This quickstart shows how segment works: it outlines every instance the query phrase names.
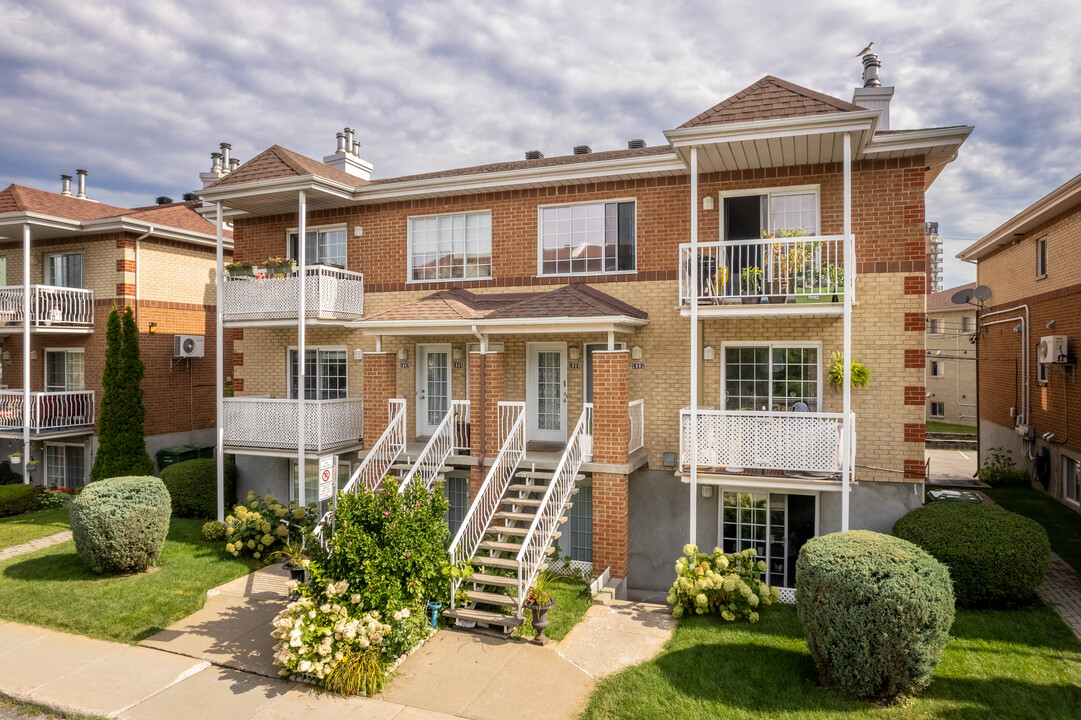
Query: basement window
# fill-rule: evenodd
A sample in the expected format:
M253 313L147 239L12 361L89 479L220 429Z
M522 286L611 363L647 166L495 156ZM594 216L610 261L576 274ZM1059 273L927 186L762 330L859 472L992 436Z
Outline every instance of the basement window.
M1063 497L1067 500L1075 504L1081 503L1081 460L1064 455L1062 459L1063 467L1062 477L1063 479Z
M930 413L932 417L944 417L944 402L930 402Z
M540 208L539 242L540 246L540 275L567 275L624 272L633 272L636 267L636 209L634 200L621 202L593 203Z

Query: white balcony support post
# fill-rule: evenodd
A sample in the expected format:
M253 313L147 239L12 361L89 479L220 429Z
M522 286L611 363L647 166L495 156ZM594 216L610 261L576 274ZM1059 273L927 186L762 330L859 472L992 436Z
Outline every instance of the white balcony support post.
M217 520L224 523L225 517L224 476L224 339L223 321L224 313L223 300L224 272L223 249L223 206L220 200L216 206L216 364L216 443L215 448L217 499Z
M691 417L690 440L691 444L690 461L690 503L689 526L690 544L697 545L697 526L698 436L698 364L699 360L698 315L698 307L697 294L691 297L690 322L690 367ZM690 229L692 269L698 259L698 162L697 147L690 147ZM692 286L696 281L696 273L692 270Z
M297 323L298 335L297 373L298 383L297 393L298 405L298 494L297 503L302 506L306 505L305 484L305 454L306 442L305 433L306 377L305 373L306 361L306 225L306 192L300 189L298 197L298 272L299 290Z
M844 157L843 179L844 267L843 364L842 473L841 531L849 531L850 519L850 477L854 460L851 451L852 443L851 394L852 332L852 300L855 266L852 230L851 170L852 160L851 133L845 132L843 145Z
M30 459L31 392L30 349L31 342L30 325L31 314L30 299L30 245L31 235L30 226L28 222L23 225L23 402L23 470L24 484L30 484L30 474L26 464Z

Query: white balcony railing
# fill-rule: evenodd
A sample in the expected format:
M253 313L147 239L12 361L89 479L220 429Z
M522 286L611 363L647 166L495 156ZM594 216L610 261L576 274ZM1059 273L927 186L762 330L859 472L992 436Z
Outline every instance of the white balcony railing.
M698 468L756 469L801 472L840 472L842 463L842 413L732 411L698 410L697 462ZM681 410L680 443L681 468L689 468L691 461L690 428L690 408Z
M298 449L298 401L287 399L253 398L225 398L224 403L224 442L226 446L284 449ZM363 433L363 401L357 397L328 400L310 400L305 402L305 447L307 451L320 452L345 445L358 443Z
M629 455L642 448L644 444L645 428L644 399L631 401L628 405L630 424L630 429L628 451Z
M94 322L94 292L88 289L41 285L30 285L30 323L36 327L92 326ZM22 323L24 319L23 302L23 286L0 286L0 323Z
M95 396L94 391L31 392L31 407L30 430L35 433L59 431L95 425ZM0 394L0 431L8 432L21 431L23 426L24 393L20 390L2 390Z
M223 312L225 321L296 319L299 308L299 274L295 273L282 277L268 277L264 273L253 277L228 277L223 287ZM306 315L308 319L341 320L354 320L363 317L364 278L361 273L314 264L306 269Z
M786 237L741 241L699 243L697 258L691 258L691 244L680 244L680 305L687 305L693 297L700 303L718 303L735 300L758 301L763 297L772 298L769 302L834 302L842 299L844 280L844 251L843 236L822 236L818 237Z

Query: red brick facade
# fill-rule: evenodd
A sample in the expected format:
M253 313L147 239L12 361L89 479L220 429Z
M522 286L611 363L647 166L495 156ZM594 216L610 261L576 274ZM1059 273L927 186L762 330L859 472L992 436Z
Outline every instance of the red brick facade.
M628 377L630 358L630 351L598 351L593 354L593 458L594 462L608 464L621 464L626 463L630 436Z
M598 574L610 567L611 577L626 578L629 562L628 545L629 507L628 477L621 474L593 473L593 568Z
M386 429L389 423L389 400L397 397L396 378L396 357L393 353L379 352L364 353L363 368L363 421L365 446L371 448Z

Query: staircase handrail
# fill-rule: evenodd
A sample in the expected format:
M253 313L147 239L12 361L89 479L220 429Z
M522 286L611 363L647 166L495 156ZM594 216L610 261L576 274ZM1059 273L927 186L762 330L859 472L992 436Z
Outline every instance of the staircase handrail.
M448 549L450 563L454 565L472 559L501 503L503 495L525 452L525 403L500 402L500 406L517 410L515 418L495 460ZM451 585L450 604L454 607L454 599L461 582L461 578L454 578Z
M575 486L575 479L584 460L582 439L588 432L588 419L592 410L592 404L586 404L554 473L551 481L517 555L518 603L518 613L520 617L527 589L534 583L549 546L559 525L559 519Z
M430 490L433 483L453 451L455 443L455 422L459 408L463 406L468 407L468 401L460 400L454 400L444 417L421 452L416 461L409 470L399 486L399 492L403 493L411 482L418 477L422 480L426 488Z

